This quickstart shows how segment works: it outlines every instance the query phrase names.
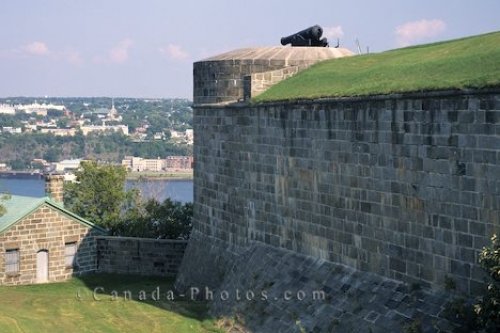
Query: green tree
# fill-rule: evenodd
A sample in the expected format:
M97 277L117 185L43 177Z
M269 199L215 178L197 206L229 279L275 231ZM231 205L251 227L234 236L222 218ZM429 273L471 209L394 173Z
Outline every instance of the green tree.
M58 128L67 128L69 124L70 120L68 117L60 117L56 122Z
M10 195L8 194L0 194L0 217L4 215L7 211L3 204L2 206L2 201L8 200L10 199Z
M56 149L58 148L50 147L43 155L43 159L47 160L49 162L54 162L59 161L60 157L60 150Z
M17 159L12 160L10 163L11 168L14 170L22 170L28 168L30 162L28 160L24 159L17 158Z
M127 199L127 193L125 190L126 171L124 167L108 165L99 165L94 161L82 162L80 171L75 172L76 178L76 183L67 183L65 187L64 204L68 209L98 225L111 229L120 223L122 208L126 203Z

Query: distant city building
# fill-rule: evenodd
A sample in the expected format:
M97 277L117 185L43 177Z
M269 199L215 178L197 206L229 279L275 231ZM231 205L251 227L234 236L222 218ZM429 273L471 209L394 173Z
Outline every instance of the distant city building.
M38 126L34 124L24 123L23 126L24 132L32 132L37 131Z
M165 171L174 171L191 170L192 168L193 158L190 156L169 156L164 159L144 159L139 157L127 156L122 161L122 165L131 171L139 172L148 171L156 172Z
M171 134L171 138L174 139L180 139L184 137L185 135L185 133L178 131L172 130L170 132Z
M52 163L53 169L55 172L62 173L69 172L73 172L79 169L82 159L72 159L70 160L63 160L59 162Z
M114 99L112 99L112 106L110 110L109 109L108 118L107 120L116 121L122 122L122 117L119 115L117 110L115 107L114 103Z
M0 114L7 114L14 115L15 113L15 108L13 106L6 104L0 104Z
M9 127L5 126L3 127L2 128L2 133L5 133L18 134L22 133L22 128L18 127Z
M186 131L185 132L179 131L173 131L175 130L170 131L171 135L171 139L176 140L182 140L186 141L187 144L193 144L193 129L186 129Z
M36 102L28 105L16 105L15 108L17 111L22 112L29 114L34 113L40 116L47 116L47 114L48 110L52 110L63 111L66 109L64 105L45 104L40 104Z
M122 120L122 116L120 115L115 107L114 103L114 99L112 99L112 104L111 109L103 108L98 108L93 111L94 115L96 113L98 118L103 120L104 125L106 121L110 121L121 122Z
M8 168L7 164L2 162L1 164L0 162L0 170L3 171L8 170Z
M122 165L126 167L129 170L139 172L147 171L158 172L162 171L163 167L163 160L159 159L144 159L139 157L127 156L122 161Z
M59 128L43 128L39 131L42 133L50 133L56 136L74 136L76 133L76 129L74 128L63 129Z
M153 139L156 140L164 140L165 138L165 134L162 132L157 132L153 135Z
M185 170L192 169L193 160L193 156L168 156L164 161L164 169L167 170L175 171L180 170Z
M139 168L139 164L142 159L142 158L130 156L125 156L125 158L123 159L121 164L128 170L133 171L140 171Z
M41 121L37 121L36 124L39 128L57 128L57 124L55 120L52 120L48 122Z
M92 132L119 132L121 131L124 135L128 136L129 134L128 126L126 125L116 125L112 126L102 125L92 125L88 126L83 126L80 128L84 136L85 136Z

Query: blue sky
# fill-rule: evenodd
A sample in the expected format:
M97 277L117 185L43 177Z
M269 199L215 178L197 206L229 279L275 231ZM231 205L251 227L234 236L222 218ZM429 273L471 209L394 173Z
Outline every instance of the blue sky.
M279 45L280 37L319 23L333 42L339 37L342 46L356 51L355 41L357 37L364 51L368 45L372 53L404 46L456 38L500 30L500 0L454 0L390 0L368 1L355 0L345 1L321 0L312 1L234 0L186 0L173 2L164 0L17 0L1 2L0 7L0 97L15 96L110 96L137 97L173 97L192 98L192 63L209 56L242 47Z

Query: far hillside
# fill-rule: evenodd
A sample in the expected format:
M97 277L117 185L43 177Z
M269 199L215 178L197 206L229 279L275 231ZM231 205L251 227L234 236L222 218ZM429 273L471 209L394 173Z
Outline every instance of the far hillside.
M376 54L363 55L325 61L317 64L293 77L274 86L264 93L254 98L254 102L263 102L283 100L374 95L396 93L456 89L472 89L490 87L500 87L500 31L487 34L455 40L393 50Z

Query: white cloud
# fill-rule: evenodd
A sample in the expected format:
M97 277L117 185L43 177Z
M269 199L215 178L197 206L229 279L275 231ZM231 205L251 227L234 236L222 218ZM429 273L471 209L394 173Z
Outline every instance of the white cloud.
M80 53L76 51L70 50L72 51L65 52L64 55L65 60L70 64L77 66L81 66L84 62L84 61Z
M343 37L345 35L341 26L329 26L331 27L327 27L323 28L323 36L327 38L329 40L339 39Z
M82 66L85 62L84 58L81 53L73 48L66 48L62 50L54 49L49 49L46 43L40 41L36 41L23 45L21 45L15 48L0 50L0 58L29 60L34 56L46 57L44 58L59 63L64 62L74 66Z
M434 37L445 31L446 27L446 23L444 21L437 19L430 20L422 19L423 20L408 22L397 27L395 31L397 37L397 41L400 46L407 46L419 41L424 40L428 38Z
M46 44L44 42L36 41L26 45L21 49L27 53L31 55L42 56L48 55L50 53L48 48Z
M110 50L108 55L111 62L120 64L125 62L128 60L129 56L129 50L132 46L134 42L130 39L125 39L121 41L115 47Z
M183 49L180 45L172 44L168 44L167 46L159 49L160 53L166 56L171 59L178 60L185 60L189 58L190 56L188 52Z

